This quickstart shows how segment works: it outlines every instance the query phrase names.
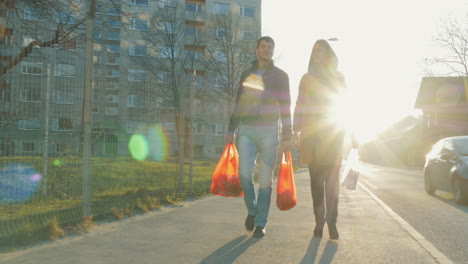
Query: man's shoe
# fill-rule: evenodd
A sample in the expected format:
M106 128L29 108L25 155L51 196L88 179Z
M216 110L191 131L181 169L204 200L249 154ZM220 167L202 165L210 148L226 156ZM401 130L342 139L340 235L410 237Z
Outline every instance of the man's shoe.
M258 238L262 238L265 234L265 228L261 226L257 226L255 229L254 233L253 234L254 237Z
M338 233L336 225L330 225L332 226L328 226L330 239L334 240L338 240L339 238L339 233Z
M254 229L254 225L255 215L248 215L245 221L245 226L248 231L252 231Z
M323 235L323 227L316 226L314 230L313 235L315 237L321 238Z

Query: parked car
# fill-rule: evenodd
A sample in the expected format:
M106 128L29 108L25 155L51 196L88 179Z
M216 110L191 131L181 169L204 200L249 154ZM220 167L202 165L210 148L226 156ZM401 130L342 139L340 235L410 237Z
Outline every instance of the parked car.
M460 204L464 204L468 203L468 136L459 136L455 137L450 137L441 139L435 144L430 152L426 156L426 160L424 170L425 189L427 193L431 195L438 189L453 193L455 202Z

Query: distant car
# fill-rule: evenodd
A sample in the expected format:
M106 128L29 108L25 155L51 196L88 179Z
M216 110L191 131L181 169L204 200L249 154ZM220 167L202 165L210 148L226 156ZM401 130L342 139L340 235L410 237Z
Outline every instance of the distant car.
M426 156L426 160L424 170L425 189L428 194L432 195L438 189L453 193L455 202L460 204L464 204L468 203L468 136L459 136L455 137L450 137L441 139L435 144L430 152Z

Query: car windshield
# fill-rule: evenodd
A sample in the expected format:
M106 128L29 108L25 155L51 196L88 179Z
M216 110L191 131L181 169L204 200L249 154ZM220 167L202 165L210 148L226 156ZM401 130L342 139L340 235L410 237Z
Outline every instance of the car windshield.
M455 140L454 143L455 150L461 155L466 156L468 156L468 138L466 139Z

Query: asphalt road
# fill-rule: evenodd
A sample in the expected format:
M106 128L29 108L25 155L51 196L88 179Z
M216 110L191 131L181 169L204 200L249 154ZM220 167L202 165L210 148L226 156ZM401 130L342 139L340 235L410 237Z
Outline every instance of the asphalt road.
M360 182L364 185L423 236L454 263L468 263L468 207L459 205L454 202L451 194L443 191L436 191L435 195L431 196L426 193L424 189L423 170L408 170L376 166L363 164L361 167L361 175Z

